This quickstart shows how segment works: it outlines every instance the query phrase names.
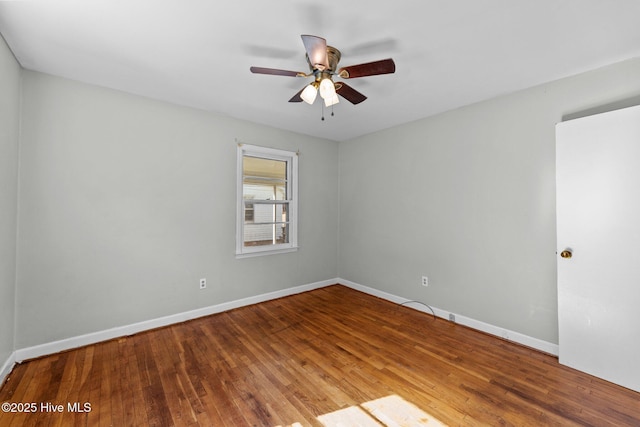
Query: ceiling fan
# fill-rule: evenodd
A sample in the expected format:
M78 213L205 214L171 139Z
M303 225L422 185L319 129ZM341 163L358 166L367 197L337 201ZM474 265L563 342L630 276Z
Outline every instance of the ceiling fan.
M339 103L338 94L355 105L365 101L367 97L343 82L333 82L332 77L337 76L346 79L393 73L395 72L395 64L392 58L366 63L344 67L336 69L341 57L340 51L332 46L328 46L324 38L311 35L301 35L306 52L306 56L311 72L309 73L251 66L250 69L251 73L296 77L314 77L314 81L302 89L291 98L288 102L300 102L304 101L309 104L313 104L319 92L326 107Z

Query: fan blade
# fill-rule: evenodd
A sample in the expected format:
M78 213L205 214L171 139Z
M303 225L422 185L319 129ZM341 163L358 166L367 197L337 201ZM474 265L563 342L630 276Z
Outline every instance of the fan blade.
M302 102L303 100L300 95L304 90L307 87L305 86L288 101L289 102Z
M341 77L345 79L393 73L395 72L395 64L393 59L387 59L340 68L337 74Z
M337 86L341 86L336 88L336 93L346 99L350 102L355 105L360 103L367 99L367 97L346 84L342 82L340 82L335 85Z
M318 69L322 71L329 67L327 53L327 47L326 40L320 37L309 35L301 35L302 40L306 50L308 57L313 69Z
M296 77L300 76L301 77L305 77L306 73L284 70L269 68L257 67L253 66L249 68L252 73L272 75L287 76Z

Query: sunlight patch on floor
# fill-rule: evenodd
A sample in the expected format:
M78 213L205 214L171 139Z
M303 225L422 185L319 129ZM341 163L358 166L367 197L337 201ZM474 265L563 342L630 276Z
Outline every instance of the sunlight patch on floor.
M393 427L440 426L446 425L419 408L396 395L391 395L386 397L374 400L319 416L318 419L325 427L378 427L382 426Z

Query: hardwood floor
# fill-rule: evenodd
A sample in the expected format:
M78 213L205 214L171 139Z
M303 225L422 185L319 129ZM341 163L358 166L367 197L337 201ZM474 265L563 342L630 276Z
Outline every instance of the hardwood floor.
M0 390L0 402L10 402L14 409L35 409L34 413L0 412L0 426L238 426L429 425L492 425L545 426L549 425L640 426L640 394L559 365L556 358L469 329L432 316L336 285L175 325L18 364Z

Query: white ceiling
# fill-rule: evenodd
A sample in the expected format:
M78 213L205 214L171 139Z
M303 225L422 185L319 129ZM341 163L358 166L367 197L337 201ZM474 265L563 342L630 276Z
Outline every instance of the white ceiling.
M247 0L227 1L201 0L51 0L47 1L0 1L0 32L24 68L35 70L324 138L341 141L633 57L640 56L640 0L351 0L343 2L295 0ZM396 61L397 73L349 80L350 85L370 98L355 107L343 99L325 121L321 121L321 106L286 102L311 79L250 74L250 65L308 72L300 34L315 34L342 51L341 67L391 57Z

